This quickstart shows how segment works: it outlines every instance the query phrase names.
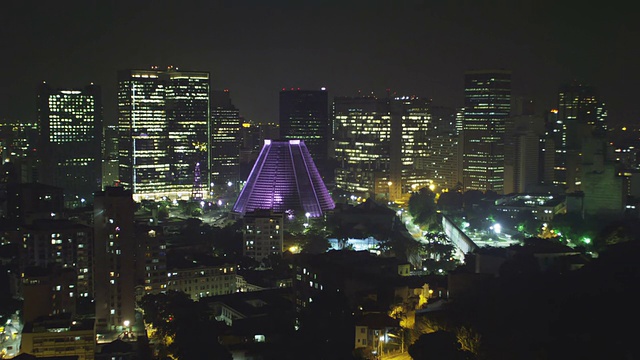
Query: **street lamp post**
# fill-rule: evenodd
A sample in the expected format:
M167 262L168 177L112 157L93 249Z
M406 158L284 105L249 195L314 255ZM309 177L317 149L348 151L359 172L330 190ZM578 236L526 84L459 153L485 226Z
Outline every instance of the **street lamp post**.
M311 213L307 212L305 214L306 220L307 221L303 224L306 229L309 225L309 222L310 214Z

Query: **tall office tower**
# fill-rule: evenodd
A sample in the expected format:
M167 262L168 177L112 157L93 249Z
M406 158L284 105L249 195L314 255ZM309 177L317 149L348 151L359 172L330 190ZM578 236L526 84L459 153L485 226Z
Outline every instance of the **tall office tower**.
M288 90L284 89L280 92L279 111L280 138L284 140L300 140L304 141L322 176L326 178L326 172L328 153L328 147L331 129L330 128L328 108L328 92L323 88L320 90Z
M33 156L33 153L36 149L38 138L38 124L29 122L4 120L0 125L0 141L2 144L2 163L16 159Z
M425 171L427 175L437 187L447 189L453 189L462 183L462 144L460 136L451 133L447 134L433 135L429 137L430 146L428 156L417 159L415 163L417 168Z
M432 106L430 109L432 120L432 125L430 128L430 135L456 134L456 109L451 107L436 106Z
M35 152L37 148L38 136L38 127L36 122L32 123L17 121L4 120L0 127L0 148L1 152L0 173L0 182L29 183L37 182L37 157Z
M119 178L118 165L118 128L114 125L109 125L104 127L103 138L104 139L102 153L103 153L102 160L102 182L103 186L115 186L117 183Z
M210 182L215 186L225 186L229 183L236 185L240 179L240 130L242 126L239 111L232 103L229 91L225 89L224 91L212 91L211 108L211 177Z
M126 320L133 323L135 314L135 255L136 251L134 223L134 211L135 207L131 190L120 187L106 187L103 191L95 192L94 207L94 282L96 329L106 332L122 329Z
M462 134L463 130L464 120L465 108L463 107L461 108L456 109L455 122L456 123L455 128L455 134L458 135Z
M335 97L333 107L333 117L335 124L335 155L340 165L335 169L335 182L337 187L347 192L367 197L376 194L376 183L390 181L389 177L391 153L391 118L386 101L382 101L373 96L363 97Z
M266 209L282 213L292 210L294 216L299 215L315 218L320 217L327 211L333 209L335 205L318 171L310 154L303 141L299 140L280 141L276 140L265 140L264 145L247 181L233 207L233 211L242 215L246 213L261 209Z
M463 135L464 139L463 150L463 183L465 190L495 191L499 194L503 192L504 162L504 146L505 120L510 114L511 88L511 72L507 70L476 70L465 72L465 110L463 126Z
M336 186L348 192L366 196L383 194L390 201L397 201L410 190L409 183L424 183L426 174L423 168L418 167L415 162L429 154L429 132L431 127L430 100L412 96L402 96L393 98L379 99L373 96L352 98L348 97L336 97L333 104L335 128L335 157L341 163L336 170Z
M37 112L39 131L39 139L37 151L40 161L40 182L63 188L65 193L65 204L70 207L82 205L85 201L90 202L94 191L100 189L101 185L102 106L100 88L92 84L82 89L53 89L47 83L42 83L39 87L37 100Z
M165 98L169 140L171 168L170 189L173 197L190 197L193 188L196 174L196 168L199 167L200 177L205 185L209 183L210 147L209 143L210 129L210 81L208 72L180 71L171 68L160 74L160 80L166 84Z
M606 111L603 105L598 101L596 92L594 88L577 83L561 86L558 95L558 103L556 123L553 127L553 136L555 144L555 166L554 183L563 186L567 192L579 191L581 183L580 174L580 168L582 153L582 140L584 136L594 131L603 132L606 128Z
M391 99L392 131L392 144L391 142L392 155L391 174L397 174L397 170L393 170L394 149L400 148L401 156L401 161L400 178L395 180L400 182L402 186L395 189L402 192L397 194L392 200L399 199L402 193L407 193L410 189L406 180L411 177L417 179L424 178L426 174L414 165L417 160L428 156L430 149L429 133L432 132L433 127L431 109L431 99L422 98L415 96L402 96Z
M132 190L135 201L144 199L173 198L189 198L193 189L196 165L200 164L201 178L206 179L207 188L209 181L209 72L182 71L172 68L161 70L154 69L150 70L119 70L118 77L119 173L121 185Z
M544 118L540 116L530 115L521 115L508 118L505 133L504 150L505 154L504 167L504 194L531 192L536 186L542 182L540 176L541 161L545 159L540 157L541 147L545 143L540 141L545 138L545 127Z
M583 213L589 215L607 215L622 216L626 206L627 196L627 189L625 177L619 175L619 164L609 159L608 152L610 145L606 138L606 135L598 132L592 132L582 136L582 154L580 168L581 190L583 194Z

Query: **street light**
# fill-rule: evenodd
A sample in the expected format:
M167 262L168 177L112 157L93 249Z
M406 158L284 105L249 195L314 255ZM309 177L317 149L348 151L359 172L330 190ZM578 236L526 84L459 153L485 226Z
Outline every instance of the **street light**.
M305 228L309 226L309 219L311 214L308 212L305 213L306 221L303 225L305 226Z

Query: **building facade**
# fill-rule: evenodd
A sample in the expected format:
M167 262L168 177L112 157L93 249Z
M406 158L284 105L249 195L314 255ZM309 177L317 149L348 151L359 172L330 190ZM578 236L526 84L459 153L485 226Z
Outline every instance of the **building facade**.
M136 247L134 234L134 210L135 206L131 191L122 187L106 187L104 191L96 192L94 206L94 283L96 328L102 331L112 331L122 329L125 321L133 322L135 314L135 275L136 271L135 260Z
M271 140L266 140L253 168L233 207L235 213L244 215L245 213L261 209L271 210L282 213L286 212L295 216L321 217L324 212L333 209L335 205L324 183L304 142L300 140L279 141Z
M284 214L270 211L256 211L246 214L243 218L243 256L248 256L258 261L262 260L270 255L281 255L283 251L284 231Z
M506 119L510 114L511 90L511 72L507 70L475 70L465 72L465 106L463 126L463 184L465 190L495 191L500 194L503 192L504 164L504 139Z
M350 193L367 197L373 195L385 197L390 201L398 200L411 189L411 184L426 183L427 172L416 163L429 154L429 132L431 127L430 100L414 96L400 96L381 99L374 96L362 97L335 97L333 107L333 113L335 140L335 157L340 164L335 171L336 186Z
M210 148L209 141L210 131L209 72L182 71L172 68L165 70L123 70L118 73L119 180L121 185L132 190L135 200L168 198L177 199L190 199L196 178L196 169L199 168L201 180L208 190L209 180Z
M574 83L560 87L558 94L558 104L552 131L555 146L554 169L554 184L564 187L567 192L579 191L581 187L580 167L582 154L583 138L590 137L592 132L596 130L602 132L606 130L606 121L607 113L603 103L599 101L595 88L578 83Z
M167 290L180 291L190 296L192 300L197 301L204 297L231 294L236 292L236 272L235 265L225 263L218 266L210 266L202 265L183 268L173 268L168 271Z
M232 103L228 89L221 91L212 91L211 126L211 178L210 178L212 190L221 186L224 187L230 183L236 187L240 179L240 140L241 120L239 111Z
M308 90L292 89L288 90L284 89L280 92L279 105L280 140L303 140L322 175L325 175L326 164L328 156L328 147L330 135L330 130L328 100L328 93L324 87L320 90Z
M64 188L66 206L79 206L91 201L93 192L100 189L101 183L102 133L103 129L101 92L98 86L91 84L82 89L54 89L46 83L41 83L38 90L37 113L39 134L38 149L40 182Z

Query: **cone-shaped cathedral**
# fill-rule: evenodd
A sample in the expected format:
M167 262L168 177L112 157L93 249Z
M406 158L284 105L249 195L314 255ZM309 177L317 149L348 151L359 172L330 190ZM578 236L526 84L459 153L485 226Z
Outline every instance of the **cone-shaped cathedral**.
M318 171L304 142L300 140L289 140L283 141L265 140L263 147L241 192L233 208L234 212L243 214L260 209L268 209L278 212L285 212L292 209L296 214L304 214L309 213L309 217L321 217L324 211L333 209L335 205Z

